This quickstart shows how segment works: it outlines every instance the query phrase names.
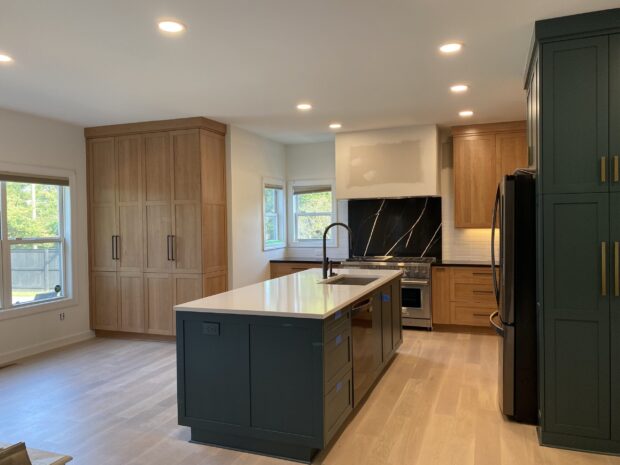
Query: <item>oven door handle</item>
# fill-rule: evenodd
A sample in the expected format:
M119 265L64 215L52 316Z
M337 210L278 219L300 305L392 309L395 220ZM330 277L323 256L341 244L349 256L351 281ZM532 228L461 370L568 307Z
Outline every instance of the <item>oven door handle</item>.
M402 285L418 285L427 286L431 283L427 280L423 280L407 279L402 279L401 281Z

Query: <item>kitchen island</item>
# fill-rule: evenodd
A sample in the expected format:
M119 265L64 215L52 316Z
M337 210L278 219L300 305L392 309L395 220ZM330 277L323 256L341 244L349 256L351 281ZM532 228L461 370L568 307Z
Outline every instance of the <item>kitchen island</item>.
M317 452L327 447L363 400L393 358L402 340L400 270L376 270L338 269L338 275L323 282L319 268L304 271L176 306L178 391L178 424L191 427L191 441L309 462Z

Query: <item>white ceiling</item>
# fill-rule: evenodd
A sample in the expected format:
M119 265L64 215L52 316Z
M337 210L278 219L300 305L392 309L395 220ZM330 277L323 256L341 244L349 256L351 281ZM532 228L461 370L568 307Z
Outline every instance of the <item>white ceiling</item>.
M620 0L127 0L0 0L0 49L16 58L11 66L0 66L0 106L89 126L201 115L243 127L287 144L330 139L329 121L341 121L344 131L413 124L437 123L443 125L463 123L456 112L470 107L476 114L466 122L484 122L520 119L525 117L522 81L534 20L620 6ZM164 37L156 28L157 19L176 18L187 24L189 31L176 38ZM437 52L438 45L451 39L466 43L459 56L444 57ZM451 95L448 86L461 81L472 85L467 95ZM301 101L311 101L316 109L303 115L294 108Z

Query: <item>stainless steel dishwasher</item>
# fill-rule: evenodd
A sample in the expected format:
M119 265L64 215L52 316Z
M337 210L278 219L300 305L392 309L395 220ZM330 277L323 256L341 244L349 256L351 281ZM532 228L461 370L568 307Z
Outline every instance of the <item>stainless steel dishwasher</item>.
M363 399L370 388L382 363L381 306L381 300L378 294L362 300L354 304L351 311L353 366L353 383L354 389L353 398L355 407Z

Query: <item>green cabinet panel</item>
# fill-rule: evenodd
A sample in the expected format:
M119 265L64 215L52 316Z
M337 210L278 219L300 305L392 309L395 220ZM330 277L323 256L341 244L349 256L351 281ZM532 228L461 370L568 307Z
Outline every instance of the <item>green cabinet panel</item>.
M598 438L610 438L610 353L609 318L609 194L560 194L545 196L543 202L543 221L544 339L545 431Z
M607 35L588 38L545 43L542 47L542 153L541 173L543 193L605 192L609 190L609 167L608 136L609 107L608 40ZM601 163L604 163L605 179L601 176Z
M620 191L620 34L616 34L609 37L609 142L610 168L610 176L611 190L616 192Z
M251 427L266 431L280 432L312 438L321 430L322 418L322 400L323 378L317 375L323 371L323 338L321 321L309 321L315 325L308 325L306 320L297 322L286 319L281 322L277 319L271 318L250 325L249 330Z
M392 299L392 293L391 286L386 286L381 289L380 298L381 296L382 334L383 361L387 361L393 351L394 344L393 343L393 328Z
M241 426L249 424L249 379L248 330L247 326L218 315L209 315L208 318L181 321L177 331L186 335L180 348L184 354L186 364L194 368L185 374L185 396L179 399L179 416L198 419L212 424L233 425ZM220 383L223 378L230 381L226 384ZM204 402L205 398L217 400L212 402Z
M611 300L610 311L611 359L611 385L612 439L616 441L620 441L620 193L611 193L610 199L611 235L610 233L611 284L610 295Z
M401 345L402 341L402 302L401 281L397 280L391 284L392 306L392 335L393 349L395 349Z

